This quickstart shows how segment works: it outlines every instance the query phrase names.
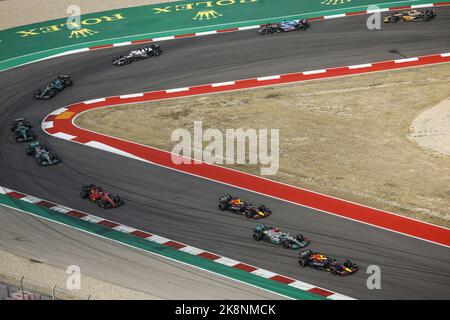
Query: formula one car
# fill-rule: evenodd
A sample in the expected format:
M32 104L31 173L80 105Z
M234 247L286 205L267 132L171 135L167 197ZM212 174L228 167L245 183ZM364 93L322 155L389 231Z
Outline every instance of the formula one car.
M61 158L55 153L50 151L46 146L41 144L38 140L34 142L29 144L29 145L26 150L27 155L34 155L35 159L39 165L44 166L48 166L57 164L61 162Z
M70 87L73 85L73 80L71 80L70 76L62 75L60 75L50 83L44 88L38 90L33 93L33 97L40 100L47 100L52 98L65 89L65 88Z
M34 141L37 137L33 130L32 130L27 126L23 124L19 124L13 129L14 133L14 138L16 142L27 142Z
M229 195L225 196L219 197L219 209L223 211L227 210L235 213L243 215L250 219L258 219L266 217L273 213L271 210L263 205L257 207L240 199L240 198Z
M299 255L298 261L300 266L304 267L308 266L312 267L316 269L330 272L334 275L338 275L343 276L355 273L359 270L359 267L355 264L348 260L342 263L339 262L334 259L324 255L320 253L314 252L308 249L300 252Z
M150 57L156 57L161 55L162 51L162 50L159 45L155 44L151 44L151 45L143 48L131 51L128 55L120 55L112 59L112 61L113 65L118 66L123 66L129 64L130 64L135 61L146 59Z
M12 120L10 124L10 130L14 132L18 127L21 127L32 128L32 127L31 123L24 118L18 118L13 120Z
M306 247L310 244L310 240L299 233L295 238L288 233L280 232L279 228L275 227L270 227L263 224L259 224L254 228L253 235L254 240L258 241L262 240L278 245L282 245L284 248L296 250Z
M91 185L86 185L82 187L82 191L80 193L80 197L83 199L88 199L104 209L116 208L124 204L124 203L118 195L111 193L106 192L100 187L93 184L89 184Z
M399 21L404 21L408 22L417 21L423 21L428 22L435 18L436 14L433 8L432 10L421 11L413 9L413 10L401 12L397 12L391 13L385 16L383 22L386 23L396 23Z
M310 26L310 24L307 19L299 19L301 20L284 21L277 23L263 24L259 30L258 29L258 34L263 35L268 34L272 34L276 32L281 32L302 31L306 31Z

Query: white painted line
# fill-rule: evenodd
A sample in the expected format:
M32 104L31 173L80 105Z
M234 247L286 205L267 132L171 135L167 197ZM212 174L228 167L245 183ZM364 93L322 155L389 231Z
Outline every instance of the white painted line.
M67 140L71 140L75 138L76 138L76 136L70 135L62 132L58 132L58 133L51 134L52 136L62 139Z
M175 38L175 36L165 36L167 37L163 37L153 38L153 42L160 41L174 40Z
M224 257L221 257L221 258L214 260L214 261L227 266L233 266L239 264L240 262L235 260Z
M156 235L154 235L152 236L147 238L147 240L161 244L163 244L167 242L172 241L170 239Z
M72 209L64 206L59 205L55 206L48 209L55 211L62 213L64 213L64 214L68 212L73 211L73 209Z
M374 66L370 63L366 64L354 65L348 66L349 69L355 69L366 68Z
M166 90L166 93L173 93L180 92L189 91L189 87L183 87L185 88L180 88L170 89Z
M326 69L318 69L320 70L315 70L303 72L304 75L310 75L315 74L326 73Z
M388 8L379 8L381 9L377 9L367 10L367 14L377 13L382 12L387 12L391 10Z
M107 100L104 98L98 98L100 99L95 99L89 100L82 102L85 104L91 104L99 102L103 102Z
M49 129L54 127L54 125L53 121L49 121L51 122L44 122L42 128L45 129Z
M49 114L50 115L58 115L68 110L68 109L64 107L59 109L58 109Z
M229 81L225 82L215 83L211 84L212 87L218 87L231 85L235 85L235 81Z
M344 13L342 14L338 14L326 16L324 16L324 19L332 19L337 18L346 17L346 14Z
M296 281L289 284L288 285L299 289L302 290L307 291L311 289L317 287L312 285L311 285L307 283L296 280Z
M448 53L441 54L441 57L450 57L450 52Z
M255 270L250 273L266 278L271 278L279 274L271 272L270 271L262 269L257 269Z
M410 58L400 59L394 60L395 63L403 63L416 61L420 60L416 57L412 58Z
M113 153L131 158L138 160L142 160L142 159L136 156L121 150L102 143L95 141L90 141L84 144L87 146L88 146L102 150Z
M6 188L0 187L0 194L7 194L11 192L12 190Z
M185 246L187 247L180 248L179 251L181 251L194 255L198 255L206 251L190 246Z
M328 299L335 300L357 300L355 299L338 293L334 293L334 294L327 297Z
M256 29L260 28L260 25L255 25L253 26L239 27L238 30L242 31Z
M200 32L194 34L197 36L199 36L210 35L218 33L217 31L209 31L205 32Z
M115 227L112 229L122 232L127 233L131 233L137 230L137 229L123 225L120 225Z
M86 215L86 216L79 218L82 220L88 221L96 224L100 222L101 221L106 220L102 218L101 218L91 215Z
M131 41L129 41L125 42L117 43L113 44L113 47L118 47L131 45L132 44Z
M21 200L31 203L33 203L34 204L39 202L43 200L42 199L31 196L28 196L21 198Z
M121 94L120 99L126 99L131 98L142 97L145 95L142 93L135 93L137 94L132 94L122 95Z
M425 4L411 5L412 10L413 9L420 8L430 7L432 7L435 5L432 3L428 3L430 4Z
M279 75L275 75L273 76L258 77L257 80L259 81L263 81L272 80L279 79L282 77Z

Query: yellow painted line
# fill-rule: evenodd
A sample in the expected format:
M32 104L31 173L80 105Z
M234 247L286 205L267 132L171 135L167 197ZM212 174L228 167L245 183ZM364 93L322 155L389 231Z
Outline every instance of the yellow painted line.
M59 115L54 119L58 120L63 120L70 119L74 114L74 112L67 111L65 112L64 112Z

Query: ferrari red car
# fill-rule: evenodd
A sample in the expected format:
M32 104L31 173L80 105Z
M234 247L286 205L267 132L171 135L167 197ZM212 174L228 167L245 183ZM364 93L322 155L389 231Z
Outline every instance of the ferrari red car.
M92 202L96 203L100 207L107 209L112 208L116 208L124 204L123 200L117 195L112 193L105 192L102 187L97 186L93 184L89 184L91 185L86 185L82 187L82 191L80 193L80 197L83 199L88 199Z

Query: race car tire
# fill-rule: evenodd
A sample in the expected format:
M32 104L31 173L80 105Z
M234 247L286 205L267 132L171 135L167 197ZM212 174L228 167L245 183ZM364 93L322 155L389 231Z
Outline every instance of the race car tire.
M274 33L274 29L270 28L267 28L266 33L269 34L273 34Z
M71 87L73 85L73 81L71 80L66 80L65 83L66 88L67 87Z
M156 55L156 57L161 55L161 50L155 50L154 55L155 57Z
M256 241L260 241L262 238L262 236L257 234L253 234L253 239Z
M331 274L336 276L337 274L338 276L338 273L336 269L337 268L332 267L330 270Z
M86 191L82 191L80 192L80 196L83 200L84 199L88 198L89 194L90 193Z
M306 267L306 261L303 259L299 259L299 265L302 267Z
M397 16L394 16L390 18L390 23L397 23L399 19Z
M221 211L225 211L226 208L224 204L220 203L219 206L218 206Z
M287 249L290 247L288 242L286 241L282 241L282 246Z
M431 16L429 15L424 15L423 17L423 21L427 22L431 21Z

